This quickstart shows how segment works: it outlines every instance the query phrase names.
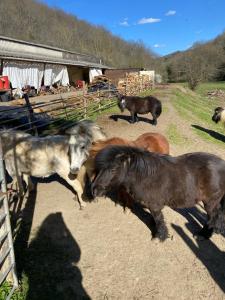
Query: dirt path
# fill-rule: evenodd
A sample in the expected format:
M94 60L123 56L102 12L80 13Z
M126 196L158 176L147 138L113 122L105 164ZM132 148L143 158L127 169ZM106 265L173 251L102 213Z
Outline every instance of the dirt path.
M188 299L205 299L220 300L225 299L225 238L215 234L210 241L197 242L193 237L193 233L204 220L205 215L200 207L176 212L168 208L164 208L164 214L172 239L160 244L156 244L151 241L151 233L148 227L148 212L136 212L136 215L128 210L125 214L122 208L108 199L101 199L96 203L89 203L84 211L80 211L78 205L73 199L72 193L65 187L57 182L53 182L46 184L40 182L37 186L37 194L32 226L32 234L37 242L41 243L41 238L44 231L50 241L57 247L63 248L64 255L60 264L60 278L55 288L62 297L56 299L82 299L74 295L79 291L80 295L88 296L92 299ZM189 142L183 145L171 145L171 154L176 155L192 151L205 151L215 153L225 158L225 153L223 149L199 139L190 128L190 124L179 117L166 96L162 101L166 108L166 112L162 114L156 127L144 122L132 125L125 120L114 121L107 115L99 117L98 122L105 130L109 137L116 136L132 139L147 131L155 131L166 134L169 124L173 123L177 125L179 129ZM30 282L30 289L36 289L28 270L27 275ZM48 265L47 256L42 263ZM54 293L49 292L48 300ZM44 288L47 283L42 283Z

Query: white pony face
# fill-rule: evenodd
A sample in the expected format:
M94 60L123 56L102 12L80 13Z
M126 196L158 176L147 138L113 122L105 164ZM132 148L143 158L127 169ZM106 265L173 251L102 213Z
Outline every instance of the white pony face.
M126 106L126 101L124 97L122 97L119 102L119 107L122 112L125 110Z
M84 162L87 160L88 155L88 151L91 144L90 140L88 137L84 137L80 136L78 137L71 135L69 139L69 146L70 166L70 173L74 175L76 175L79 171Z

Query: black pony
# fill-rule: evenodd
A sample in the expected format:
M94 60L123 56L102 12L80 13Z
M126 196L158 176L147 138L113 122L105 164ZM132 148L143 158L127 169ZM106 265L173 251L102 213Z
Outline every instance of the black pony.
M134 123L138 121L137 113L138 114L145 114L149 112L151 113L153 118L152 122L153 126L157 124L157 119L160 115L162 111L162 106L160 101L156 98L152 96L141 97L135 96L126 96L119 94L117 95L118 101L118 105L122 113L125 109L125 108L129 110L131 114L131 119L130 123Z
M107 194L107 192L119 190L122 187L134 200L150 210L155 222L156 228L156 232L154 237L158 237L162 241L166 239L168 235L168 231L163 218L162 210L165 205L174 208L183 208L192 207L199 202L202 201L208 217L207 222L198 234L209 239L214 231L220 233L225 231L225 161L215 155L202 152L191 153L182 155L177 157L172 157L168 155L159 154L128 146L111 146L102 150L97 154L95 162L96 176L92 184L92 192L93 196L102 196Z

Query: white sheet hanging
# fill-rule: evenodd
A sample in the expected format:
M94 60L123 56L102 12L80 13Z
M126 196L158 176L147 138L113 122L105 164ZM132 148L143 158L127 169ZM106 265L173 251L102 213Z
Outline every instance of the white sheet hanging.
M103 75L102 74L102 70L101 69L91 68L90 67L89 74L89 78L90 82L92 82L95 76Z
M46 64L45 68L44 77L44 85L46 86L50 86L58 82L63 86L67 86L69 83L69 78L67 68L66 66L49 64Z
M17 88L21 89L26 85L34 86L36 88L35 89L39 90L41 86L41 82L43 77L44 71L44 65L40 63L19 62L15 61L4 61L3 66L3 75L8 76L13 88Z

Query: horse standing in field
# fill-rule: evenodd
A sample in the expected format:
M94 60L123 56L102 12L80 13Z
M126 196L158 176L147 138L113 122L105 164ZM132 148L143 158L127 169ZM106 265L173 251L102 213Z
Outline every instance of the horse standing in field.
M101 139L105 139L105 136L102 131L97 125L90 121L83 121L66 130L64 135L60 135L41 137L35 137L29 134L23 132L7 130L2 130L0 134L3 146L3 153L7 171L13 180L13 183L18 182L20 195L21 196L23 192L22 183L22 176L26 183L29 191L33 190L33 185L30 176L39 177L47 177L56 173L65 180L74 189L77 194L79 203L81 208L85 206L85 204L82 199L83 190L79 181L75 177L88 156L88 152L92 142Z
M215 123L222 122L224 126L225 124L225 109L221 107L216 107L214 111L214 113L212 117L212 119Z
M131 116L131 120L130 123L134 123L138 121L138 118L137 114L146 114L150 112L151 113L153 118L152 123L153 125L157 125L157 119L160 115L162 111L162 106L161 101L156 98L152 96L141 97L135 96L126 96L119 94L117 95L118 101L118 105L122 113L125 109L126 109L130 111Z
M97 153L95 161L95 167L97 174L92 184L92 192L94 196L105 196L107 192L116 190L122 185L134 200L150 210L155 222L156 228L156 232L154 237L158 237L163 242L168 236L168 231L163 217L162 210L165 205L174 208L183 208L192 207L202 200L209 219L198 234L209 239L214 231L220 233L225 232L225 161L215 155L202 152L190 153L174 157L153 153L136 148L127 146L110 146Z

